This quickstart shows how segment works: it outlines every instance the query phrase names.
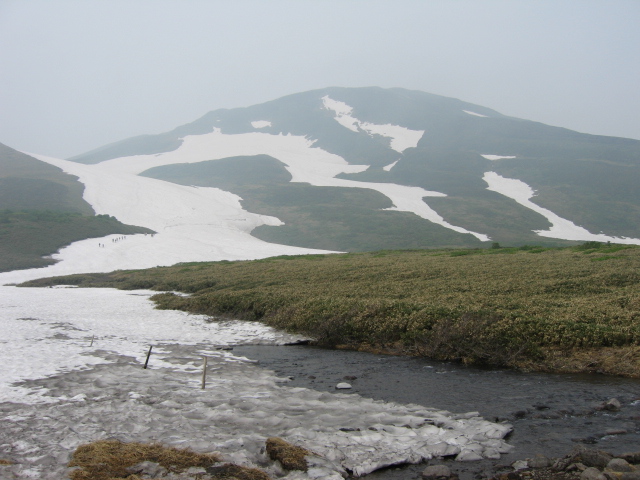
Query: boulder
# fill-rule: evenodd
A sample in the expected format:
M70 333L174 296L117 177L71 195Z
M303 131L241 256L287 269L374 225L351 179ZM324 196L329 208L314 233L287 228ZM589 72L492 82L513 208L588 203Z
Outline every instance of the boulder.
M613 472L631 472L636 469L632 466L625 460L621 458L614 458L607 464L606 469Z
M554 464L554 469L559 470L564 470L572 464L583 464L588 467L605 468L613 457L613 456L608 453L598 450L589 448L582 445L578 445L572 450L570 454L559 460Z
M606 476L598 469L594 467L589 467L581 473L580 478L582 480L608 480Z
M528 466L531 468L546 468L551 466L553 462L547 457L538 453L534 458L528 460Z
M443 465L432 465L425 468L421 474L422 478L428 480L440 479L444 478L449 479L451 476L451 470L447 466Z

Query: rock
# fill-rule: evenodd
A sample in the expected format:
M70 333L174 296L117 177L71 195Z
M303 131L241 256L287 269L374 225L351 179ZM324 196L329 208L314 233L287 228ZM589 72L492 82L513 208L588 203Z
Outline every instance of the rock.
M619 458L614 458L607 464L606 469L615 472L631 472L635 470L626 460Z
M626 472L622 474L619 478L619 480L640 480L640 472L635 471L637 472Z
M533 459L529 459L528 462L528 466L531 468L546 468L551 466L553 462L550 459L543 455L539 454L537 454Z
M605 435L623 435L628 433L629 432L625 429L609 429L605 431Z
M608 480L607 478L601 471L594 467L589 467L581 473L580 478L582 480Z
M605 452L594 449L591 449L582 445L579 445L574 448L570 454L557 462L554 466L555 469L564 470L571 464L576 463L581 463L588 467L605 468L613 456Z
M358 377L356 376L348 375L343 377L343 380L352 381L356 380Z
M640 452L630 452L619 455L617 455L617 458L621 458L632 464L639 464L640 462Z
M616 411L620 410L621 406L621 405L620 401L615 398L612 398L606 402L602 405L602 409L610 411Z
M451 470L447 466L443 465L432 465L425 468L421 474L423 479L437 479L444 478L449 479L451 476Z
M351 389L352 387L349 383L343 382L338 384L337 384L335 388L338 389Z
M529 468L529 462L526 460L520 460L516 461L511 465L514 470L521 470Z

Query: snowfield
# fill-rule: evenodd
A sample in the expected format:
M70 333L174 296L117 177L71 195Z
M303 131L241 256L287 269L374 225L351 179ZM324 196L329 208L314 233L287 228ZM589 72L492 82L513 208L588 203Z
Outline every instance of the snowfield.
M416 147L418 143L424 134L424 130L413 130L403 127L389 124L379 125L361 121L351 115L353 109L346 103L331 99L328 95L322 98L324 107L334 112L336 121L345 127L355 132L362 130L368 133L370 136L377 135L390 138L390 148L400 153L409 148Z
M603 234L594 234L568 220L564 219L547 209L541 207L530 201L531 198L535 196L535 191L528 185L520 180L503 177L495 172L486 172L483 178L488 185L488 190L494 191L512 199L518 203L544 216L553 226L548 230L535 230L538 235L546 237L580 241L587 241L610 242L624 244L640 244L640 239L621 237L614 237Z

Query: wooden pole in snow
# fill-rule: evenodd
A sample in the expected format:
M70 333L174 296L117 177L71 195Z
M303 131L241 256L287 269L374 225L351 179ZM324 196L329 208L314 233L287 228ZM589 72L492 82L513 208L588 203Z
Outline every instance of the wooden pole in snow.
M91 347L93 344L95 335L92 335L92 337L90 345Z
M206 381L206 375L207 361L208 357L207 356L203 356L204 361L203 364L202 382L201 389L205 389Z
M145 363L143 368L146 369L148 364L150 355L152 350L152 346L150 346L146 359Z

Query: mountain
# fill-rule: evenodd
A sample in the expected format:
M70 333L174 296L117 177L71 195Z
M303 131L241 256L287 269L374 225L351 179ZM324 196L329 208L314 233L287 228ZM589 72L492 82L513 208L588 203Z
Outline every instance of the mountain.
M60 169L4 145L0 143L0 271L43 266L54 263L54 259L42 257L55 253L60 247L85 238L100 237L111 234L142 233L150 230L132 226L124 225L108 215L96 215L90 204L83 199L84 186L76 177L66 174Z
M117 142L69 159L83 165L125 170L138 176L190 187L214 187L239 196L244 210L282 221L258 222L248 230L255 237L273 243L336 251L359 251L384 249L538 244L563 245L571 242L600 241L640 243L640 141L587 134L511 117L482 106L422 92L399 89L333 87L291 95L252 107L216 110L191 123L162 134L139 136Z

